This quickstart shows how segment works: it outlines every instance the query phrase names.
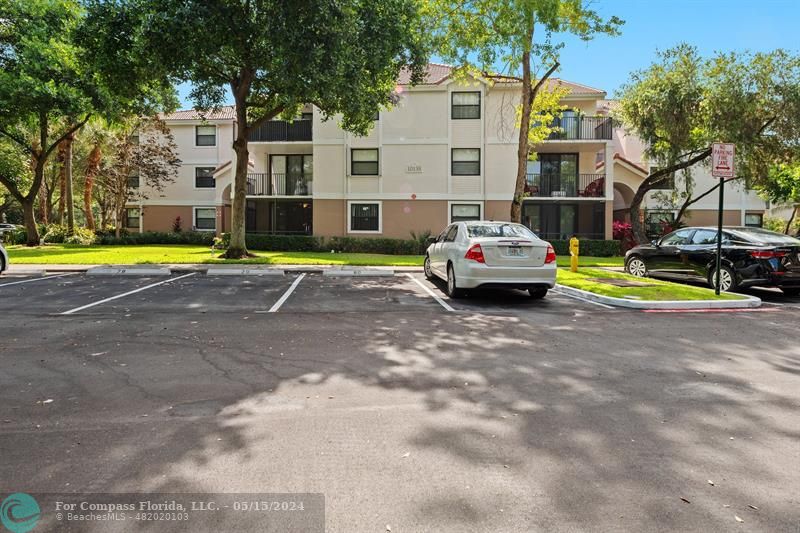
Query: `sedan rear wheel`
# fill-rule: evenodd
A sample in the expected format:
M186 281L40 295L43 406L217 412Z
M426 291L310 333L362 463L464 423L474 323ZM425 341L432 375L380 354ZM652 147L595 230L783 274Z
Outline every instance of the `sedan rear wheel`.
M434 275L431 268L431 262L430 258L427 254L424 261L424 273L427 279L430 280L434 279Z
M723 292L733 291L737 288L738 284L735 273L730 267L723 265L720 270L720 291ZM709 283L712 288L716 288L716 270L711 270L709 277Z
M645 277L647 274L647 269L646 265L644 261L640 256L634 256L627 262L626 269L629 274L638 277Z
M447 273L447 295L452 298L460 298L464 296L464 290L457 287L457 283L452 264L448 264Z

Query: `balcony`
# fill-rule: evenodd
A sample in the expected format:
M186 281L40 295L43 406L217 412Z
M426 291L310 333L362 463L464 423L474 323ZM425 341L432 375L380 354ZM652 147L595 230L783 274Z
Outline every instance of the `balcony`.
M291 122L282 120L271 120L264 123L256 129L250 132L248 139L249 142L310 142L312 139L312 120L308 119L299 119Z
M585 197L592 198L602 198L605 194L605 174L582 174L570 176L555 174L528 174L526 178L525 191L526 195L530 197L567 198Z
M312 196L312 176L278 173L248 173L247 178L247 196Z
M565 117L557 118L551 123L551 128L558 128L558 130L551 133L547 140L611 140L613 127L611 118L600 116L569 116Z

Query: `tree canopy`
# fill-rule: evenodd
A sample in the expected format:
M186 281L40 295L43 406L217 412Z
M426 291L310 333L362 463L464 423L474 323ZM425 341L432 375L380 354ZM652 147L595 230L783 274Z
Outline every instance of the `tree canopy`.
M659 53L656 61L646 69L632 73L629 83L623 86L617 115L626 129L638 135L646 144L645 155L656 168L640 185L632 201L631 216L634 232L640 243L647 239L638 213L645 194L677 172L682 171L690 191L692 168L699 164L709 164L712 142L732 142L736 144L736 173L753 185L771 180L770 169L777 164L800 161L800 122L796 119L800 114L800 58L782 50L759 53L719 53L710 58L703 58L693 46L682 44Z
M561 93L539 96L540 92L548 92L545 82L558 67L559 52L565 44L559 40L560 34L573 34L588 42L598 34L617 35L623 21L615 16L605 19L584 0L474 0L466 3L461 0L431 0L427 5L426 14L433 29L434 44L438 55L460 67L460 72L478 75L496 72L517 78L521 85L520 103L518 112L520 131L517 154L518 158L515 191L510 211L511 220L519 222L521 218L521 207L531 146L545 139L550 132L548 120L559 114ZM537 116L532 128L531 115Z

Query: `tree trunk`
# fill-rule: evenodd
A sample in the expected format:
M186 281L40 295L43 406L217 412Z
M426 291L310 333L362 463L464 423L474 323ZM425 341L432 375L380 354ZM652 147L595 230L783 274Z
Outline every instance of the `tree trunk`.
M86 222L86 227L92 231L95 231L95 222L92 210L93 187L95 178L99 170L100 162L102 158L102 151L99 143L94 145L88 156L84 182L83 203Z
M232 87L235 99L236 121L236 137L233 143L233 147L236 154L236 162L233 187L232 214L230 237L230 242L224 257L234 259L247 257L248 253L246 248L245 227L246 193L248 164L249 156L247 136L248 132L246 99L250 91L250 73L244 69L240 75L239 83Z
M63 141L58 145L57 160L59 167L59 191L60 193L58 207L58 223L63 225L65 221L66 201L66 170L65 166L66 154L66 141Z
M64 139L65 148L64 155L64 169L66 196L66 200L67 234L74 235L75 228L74 215L73 186L73 173L72 169L73 151L73 147L75 135L73 132Z
M49 218L48 194L49 194L46 180L43 180L41 185L38 200L39 220L47 226Z
M784 233L788 235L790 232L792 225L792 224L797 213L798 207L800 207L798 204L795 204L794 208L790 217L786 225L785 231Z
M27 237L26 242L26 246L38 246L40 243L40 237L37 226L34 209L35 197L27 197L21 201L21 202Z
M512 222L521 223L522 218L521 211L527 175L527 163L529 155L529 137L531 110L533 101L531 95L532 83L531 79L530 48L522 51L522 65L523 75L522 79L521 114L517 156L518 160L514 194L511 205L510 218ZM528 18L530 22L526 43L532 43L534 28L534 22L532 16Z
M649 242L644 227L640 218L640 212L641 204L646 194L654 188L669 175L675 172L689 167L705 159L711 155L711 149L707 148L687 160L662 168L648 176L639 186L631 202L630 209L632 232L638 244L643 244Z

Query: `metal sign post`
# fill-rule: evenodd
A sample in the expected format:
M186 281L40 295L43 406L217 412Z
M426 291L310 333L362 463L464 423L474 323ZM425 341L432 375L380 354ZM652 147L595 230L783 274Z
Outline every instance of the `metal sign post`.
M719 188L719 198L717 243L715 273L715 294L719 296L721 287L721 271L722 263L721 259L722 247L722 238L724 199L724 190L725 178L734 178L734 165L735 145L730 143L714 143L712 146L712 176L720 179Z

